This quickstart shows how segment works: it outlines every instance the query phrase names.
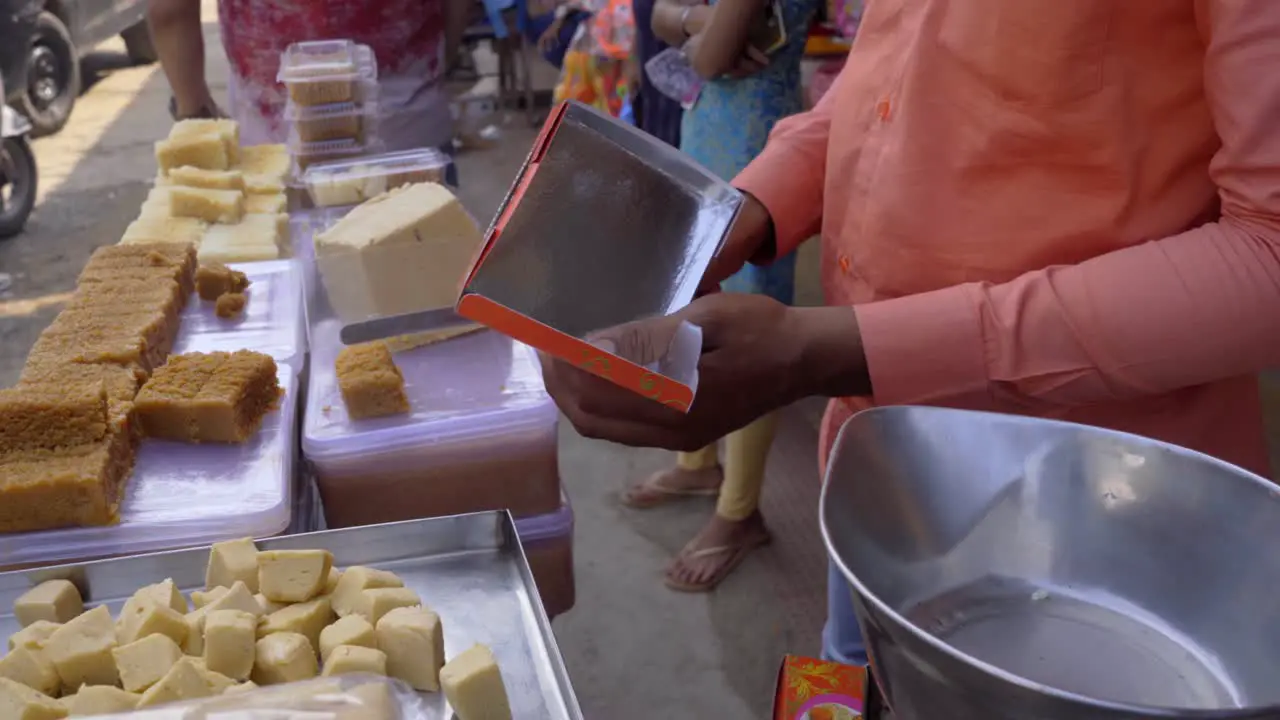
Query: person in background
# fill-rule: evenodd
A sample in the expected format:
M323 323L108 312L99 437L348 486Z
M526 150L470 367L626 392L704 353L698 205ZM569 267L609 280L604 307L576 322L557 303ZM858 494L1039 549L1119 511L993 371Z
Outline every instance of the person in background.
M566 19L574 12L587 13L591 16L580 23L564 56L559 80L554 91L554 103L575 100L616 117L620 116L629 100L636 73L633 55L635 29L630 0L567 0L556 8L557 19ZM561 26L554 25L542 37L551 38L553 29L557 35ZM546 52L547 44L540 40L540 46Z
M774 7L760 0L717 0L714 5L690 4L684 0L658 0L651 20L655 33L669 44L683 47L692 68L706 80L695 103L682 117L680 148L697 162L726 180L736 177L764 148L769 133L776 122L803 109L800 67L809 26L821 0L777 0L786 34L784 43L770 55L750 42ZM664 575L668 587L689 593L713 590L753 550L772 540L759 509L767 459L776 429L776 416L768 414L725 437L725 459L721 466L717 444L677 456L675 466L656 473L628 490L622 501L632 508L646 508L686 497L718 495L716 510L704 528L678 553ZM768 267L745 267L724 282L724 290L762 294L784 304L791 304L794 292L795 256L790 254Z
M636 31L636 56L641 79L640 87L632 94L637 127L674 147L680 147L680 129L683 113L680 103L658 91L646 76L645 63L669 47L652 29L652 18L656 5L656 0L633 0L633 12Z
M688 414L675 412L560 360L542 358L546 386L558 405L582 435L637 446L691 450L806 396L831 397L818 445L824 467L840 426L857 411L876 405L935 405L1054 418L1153 437L1223 459L1265 477L1271 475L1257 373L1280 365L1280 72L1280 4L1269 0L1202 0L1182 4L997 0L969 3L934 0L876 0L867 3L851 54L835 84L812 110L779 123L764 150L733 181L747 198L729 236L704 278L708 287L752 262L768 264L820 232L825 307L792 308L759 295L713 294L656 323L692 322L704 331L697 394ZM823 654L844 663L866 663L847 584L833 566Z
M430 146L452 151L452 116L443 84L447 58L457 58L472 6L468 0L419 1L415 0L220 0L218 4L220 35L231 69L228 91L228 114L239 123L244 144L283 143L288 132L282 117L287 92L276 80L281 54L292 42L346 38L371 47L379 64L380 116L379 132L389 151ZM172 110L176 120L218 114L207 83L199 0L150 0L148 18L162 66L173 92Z

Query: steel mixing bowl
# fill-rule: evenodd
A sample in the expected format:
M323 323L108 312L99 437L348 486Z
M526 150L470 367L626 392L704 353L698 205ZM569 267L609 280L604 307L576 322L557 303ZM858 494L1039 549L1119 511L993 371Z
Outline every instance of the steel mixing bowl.
M1165 718L1280 718L1280 491L1265 479L1197 452L1127 434L1040 419L922 407L890 407L866 411L852 418L840 431L825 479L820 512L827 549L854 589L855 605L881 687L898 720L1051 720Z

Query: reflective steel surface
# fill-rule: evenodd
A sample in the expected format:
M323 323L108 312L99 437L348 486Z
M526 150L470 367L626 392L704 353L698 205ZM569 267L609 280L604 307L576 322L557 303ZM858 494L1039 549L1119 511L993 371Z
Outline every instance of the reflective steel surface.
M447 657L452 657L479 642L489 645L497 658L515 718L534 720L579 720L583 717L509 512L494 512L427 519L257 540L258 549L327 549L333 553L336 566L369 565L394 572L442 618ZM172 578L184 592L203 588L209 548L200 548L0 574L0 636L7 636L21 628L11 612L14 600L35 584L51 578L68 578L78 585L87 605L107 604L115 614L130 595L144 585ZM449 720L453 715L441 693L424 693L428 720Z
M819 512L828 549L849 580L878 677L898 720L1067 720L1105 718L1280 718L1280 492L1267 480L1198 453L1138 437L1060 422L935 408L891 407L859 413L842 429L829 464Z

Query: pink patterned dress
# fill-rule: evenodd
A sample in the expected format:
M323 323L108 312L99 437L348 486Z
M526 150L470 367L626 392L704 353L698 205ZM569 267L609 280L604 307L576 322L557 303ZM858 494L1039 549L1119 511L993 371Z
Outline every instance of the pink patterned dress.
M285 141L286 129L282 117L286 96L284 88L276 81L280 54L293 42L346 38L372 47L378 63L382 118L379 131L389 150L444 146L452 140L452 125L448 99L443 90L444 58L444 3L420 0L219 0L219 17L222 42L231 66L229 85L229 114L240 123L243 142L253 144Z

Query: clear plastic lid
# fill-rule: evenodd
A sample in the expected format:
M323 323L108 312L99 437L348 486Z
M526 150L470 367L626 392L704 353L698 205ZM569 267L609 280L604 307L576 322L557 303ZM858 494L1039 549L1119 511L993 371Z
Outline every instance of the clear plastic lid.
M316 207L334 207L355 205L390 189L417 182L443 182L448 167L453 160L436 148L420 148L410 150L314 164L307 168L301 179Z
M297 260L279 260L229 265L245 273L251 284L245 293L248 300L241 317L229 319L217 318L213 304L192 295L181 317L181 332L173 350L174 354L191 352L234 351L247 348L269 355L279 363L301 371L306 351L306 332L303 302L304 282L301 262Z
M48 563L154 552L217 542L242 537L264 537L280 533L290 524L298 388L294 369L281 365L279 379L284 392L279 409L268 414L259 432L243 445L188 444L151 439L142 440L120 511L120 522L114 526L74 528L25 533L0 534L0 566Z
M408 414L355 421L349 418L337 385L334 364L342 345L338 337L340 322L330 318L312 325L313 350L303 436L304 455L320 464L370 459L375 472L377 459L412 453L426 463L431 453L463 446L481 463L508 448L524 451L524 438L553 436L558 416L555 406L544 389L540 365L531 348L488 330L395 354L395 362L403 374L411 408Z
M362 141L352 138L339 139L310 142L298 142L290 144L289 148L293 158L293 177L301 177L309 167L315 164L340 160L349 160L382 152L384 148L383 143L377 139Z
M574 514L568 496L562 491L562 506L557 512L515 519L516 530L522 543L530 543L572 536L574 525Z
M355 82L362 80L377 80L377 63L371 48L347 39L302 42L291 44L282 54L277 80L282 83Z
M372 90L373 97L367 95L361 100L356 100L318 105L299 105L291 101L287 102L283 114L284 119L290 122L305 122L324 121L348 118L365 118L371 116L376 117L378 112L378 103L377 90Z

